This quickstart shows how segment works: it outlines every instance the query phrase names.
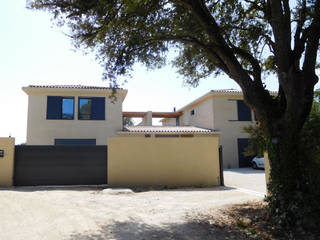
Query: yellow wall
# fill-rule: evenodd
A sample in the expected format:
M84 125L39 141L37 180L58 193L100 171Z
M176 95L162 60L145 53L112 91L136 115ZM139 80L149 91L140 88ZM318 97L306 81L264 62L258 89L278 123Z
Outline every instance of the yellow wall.
M221 132L220 144L222 145L223 149L223 160L224 168L239 168L238 145L237 138L249 138L249 135L243 131L244 127L255 124L253 112L251 112L252 121L233 121L238 119L237 102L236 100L240 100L244 97L237 95L220 96L213 99L213 105L214 119L213 121L214 125L214 129Z
M122 103L125 97L126 91L119 90L116 94L117 99L114 102L109 98L111 94L111 90L106 90L102 91L96 90L81 89L77 90L73 89L37 89L24 88L24 91L29 95L28 104L27 142L27 145L54 145L54 139L59 138L89 138L96 139L96 145L105 145L106 138L117 135L115 134L122 129ZM75 97L74 120L46 120L47 102L47 96L71 96ZM105 97L106 101L106 116L105 120L78 120L78 97Z
M270 164L268 156L268 153L266 152L264 153L264 157L265 173L266 182L267 186L270 180ZM268 190L267 193L268 195Z
M255 123L253 112L252 113L252 121L234 121L238 119L237 106L237 100L242 100L243 98L242 94L209 94L194 103L187 106L183 109L183 114L180 118L180 125L190 125L217 130L217 131L221 132L220 141L220 145L222 145L223 153L223 160L224 168L239 168L238 145L237 138L249 138L248 134L243 132L243 128L247 126ZM174 126L177 120L168 118L162 123L167 126ZM191 115L191 110L195 111L195 115Z
M13 185L13 181L14 161L14 155L15 139L13 138L0 138L0 149L5 151L4 152L4 158L0 157L0 186L11 186Z
M115 186L154 186L158 185L175 186L212 186L220 184L219 171L219 152L218 154L219 139L218 135L210 137L178 138L154 138L132 137L108 138L108 184Z

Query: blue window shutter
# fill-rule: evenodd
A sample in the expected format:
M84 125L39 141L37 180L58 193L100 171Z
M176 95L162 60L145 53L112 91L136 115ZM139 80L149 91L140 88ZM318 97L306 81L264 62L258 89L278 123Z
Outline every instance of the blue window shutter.
M61 104L62 98L57 96L48 96L47 99L47 119L61 119L61 113L62 109L61 108Z
M252 117L251 119L251 110L246 103L242 100L237 100L238 119L238 121L251 121Z
M94 97L92 98L91 113L91 119L94 120L105 120L105 98L103 97Z

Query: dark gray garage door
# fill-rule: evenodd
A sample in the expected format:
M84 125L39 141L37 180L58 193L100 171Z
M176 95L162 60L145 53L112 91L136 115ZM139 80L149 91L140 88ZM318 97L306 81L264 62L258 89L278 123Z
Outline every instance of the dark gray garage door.
M103 184L107 184L107 146L16 146L15 151L15 161L14 184L17 186L44 185L82 185Z

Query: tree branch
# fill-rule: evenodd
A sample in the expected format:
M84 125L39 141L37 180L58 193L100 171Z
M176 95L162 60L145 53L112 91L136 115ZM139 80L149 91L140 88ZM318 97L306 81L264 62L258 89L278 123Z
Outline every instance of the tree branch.
M269 5L271 17L269 19L271 26L273 30L275 41L275 50L277 58L277 64L280 72L286 72L290 65L288 58L290 59L291 51L291 31L290 10L288 0L268 0L267 3Z
M148 41L175 41L187 44L192 44L202 48L204 50L216 60L216 63L215 63L217 66L218 67L227 74L229 73L229 69L228 68L222 60L216 53L213 49L212 45L208 45L201 42L201 41L194 37L187 35L163 35L165 36L160 36L156 38L151 39Z
M238 47L234 46L232 48L234 52L234 53L239 55L243 58L250 62L251 66L252 66L253 70L252 74L254 78L254 81L259 82L262 84L261 79L261 68L259 63L251 54L244 50Z
M317 1L314 6L315 12L315 16L310 26L307 36L305 55L305 57L303 65L303 71L308 73L311 74L315 74L315 70L317 57L317 53L319 49L320 31L320 1Z
M209 37L214 44L213 47L214 51L219 57L227 67L229 71L227 74L238 83L241 87L247 91L251 88L252 80L250 76L238 61L234 54L232 49L228 45L222 36L220 30L220 28L202 0L178 0L174 2L180 3L192 12L197 20Z

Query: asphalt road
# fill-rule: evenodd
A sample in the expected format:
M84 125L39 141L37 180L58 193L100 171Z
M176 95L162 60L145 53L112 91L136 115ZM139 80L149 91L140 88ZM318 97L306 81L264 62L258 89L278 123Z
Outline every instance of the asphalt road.
M236 169L228 169L224 170L224 180L225 186L237 188L238 190L247 191L250 193L259 195L264 196L266 193L266 187L265 174L264 170L257 170L250 168L238 168Z

